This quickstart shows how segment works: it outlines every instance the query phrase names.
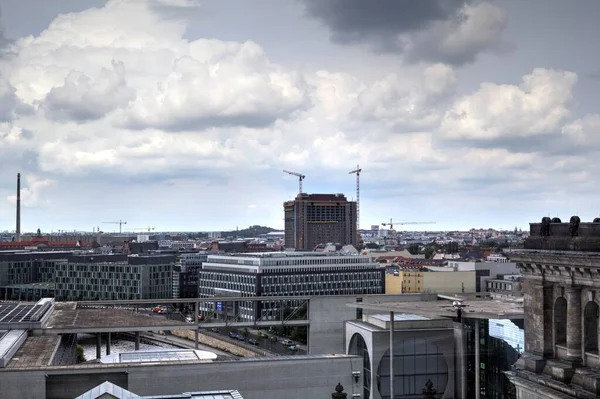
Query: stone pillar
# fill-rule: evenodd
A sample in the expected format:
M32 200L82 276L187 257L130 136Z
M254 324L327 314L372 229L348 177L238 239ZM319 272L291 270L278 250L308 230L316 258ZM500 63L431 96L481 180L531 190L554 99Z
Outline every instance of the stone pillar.
M96 336L96 359L100 359L101 357L101 333L97 333Z
M110 355L111 343L111 333L109 332L107 333L106 350L106 354L109 355Z
M135 349L136 351L140 349L140 333L141 332L137 331L135 333L135 341L134 339Z
M525 279L524 284L524 291L525 335L525 352L547 358L552 358L554 353L553 330L553 310L554 306L553 295L553 285L534 280Z
M565 294L567 302L567 356L568 360L578 362L582 361L582 328L581 315L582 311L581 306L581 287L567 286L565 289Z

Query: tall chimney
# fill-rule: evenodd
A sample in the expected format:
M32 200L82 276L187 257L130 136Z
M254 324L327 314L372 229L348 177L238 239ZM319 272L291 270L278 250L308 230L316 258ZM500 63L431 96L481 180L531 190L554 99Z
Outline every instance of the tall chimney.
M16 212L16 241L21 241L21 230L20 209L21 202L20 191L20 173L18 173L17 176L17 191Z

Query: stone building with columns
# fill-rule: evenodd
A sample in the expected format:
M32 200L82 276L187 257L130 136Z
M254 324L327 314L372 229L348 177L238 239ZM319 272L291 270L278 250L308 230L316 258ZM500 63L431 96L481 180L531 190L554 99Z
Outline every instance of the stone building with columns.
M543 218L541 223L530 223L530 237L524 242L524 249L510 251L506 254L512 262L516 262L523 276L524 303L525 351L508 376L515 387L517 399L547 398L596 398L600 393L599 316L600 294L600 217L589 223L582 223L579 217L573 216L567 224L558 219Z

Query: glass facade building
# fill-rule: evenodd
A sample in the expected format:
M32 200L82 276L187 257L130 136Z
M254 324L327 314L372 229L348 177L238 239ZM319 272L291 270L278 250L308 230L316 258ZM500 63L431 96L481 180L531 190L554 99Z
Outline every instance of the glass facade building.
M524 330L510 320L480 320L479 325L479 338L480 362L476 365L475 358L475 347L477 343L475 339L475 330L476 324L473 319L466 319L465 324L465 329L467 336L466 360L467 370L467 383L468 397L475 397L476 373L479 373L480 381L480 392L481 398L498 399L511 399L512 385L504 372L509 371L518 359L524 347Z

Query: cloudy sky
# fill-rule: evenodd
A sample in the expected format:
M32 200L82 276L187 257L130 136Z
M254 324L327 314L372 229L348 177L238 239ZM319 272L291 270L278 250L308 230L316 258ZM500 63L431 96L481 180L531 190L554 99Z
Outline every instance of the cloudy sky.
M390 219L438 222L421 229L514 228L550 215L567 219L576 213L587 221L599 215L600 176L600 52L593 51L595 38L600 37L600 2L594 0L471 1L467 0L217 0L0 0L0 230L14 230L15 173L23 173L23 225L26 230L116 229L101 222L125 219L130 229L153 226L160 230L219 230L258 224L283 227L282 202L297 194L298 182L281 169L305 173L304 191L314 193L340 192L355 199L355 178L347 172L361 164L361 228Z

